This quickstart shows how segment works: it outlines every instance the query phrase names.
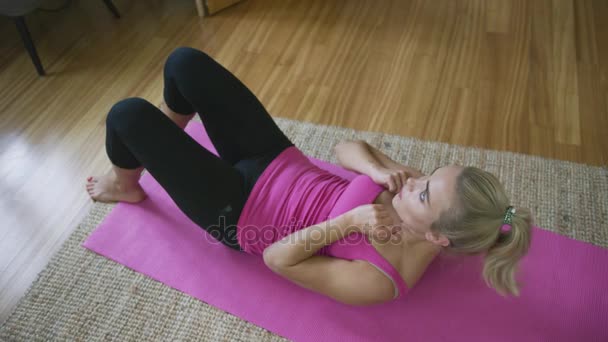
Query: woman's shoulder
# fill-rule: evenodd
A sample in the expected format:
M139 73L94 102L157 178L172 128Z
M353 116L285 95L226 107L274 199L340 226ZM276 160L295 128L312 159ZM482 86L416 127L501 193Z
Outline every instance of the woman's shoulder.
M400 276L405 283L408 289L411 289L421 278L428 267L439 253L439 251L433 248L428 248L425 246L413 246L404 241L398 244L388 245L371 243L379 254L390 263Z
M409 289L417 283L431 263L439 253L439 249L429 244L423 243L414 244L408 243L405 239L401 239L396 242L389 244L371 242L374 247L397 271L401 276ZM393 210L392 201L394 194L385 189L374 201L374 204L382 204ZM393 215L397 215L394 211Z

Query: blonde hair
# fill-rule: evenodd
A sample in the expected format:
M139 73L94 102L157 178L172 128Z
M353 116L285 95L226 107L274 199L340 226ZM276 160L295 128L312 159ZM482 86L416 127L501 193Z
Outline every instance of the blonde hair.
M529 210L518 207L512 218L511 229L507 232L500 232L509 202L503 187L497 178L490 173L474 167L466 167L458 177L455 195L452 208L442 213L437 221L432 224L431 228L433 232L443 234L451 242L445 251L461 254L473 254L486 253L483 268L483 277L487 285L493 288L501 295L510 294L519 296L519 285L515 278L518 262L527 253L531 238L531 214Z

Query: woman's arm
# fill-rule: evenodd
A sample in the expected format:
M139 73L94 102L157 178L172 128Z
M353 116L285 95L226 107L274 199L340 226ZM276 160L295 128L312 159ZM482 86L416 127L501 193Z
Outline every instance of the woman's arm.
M263 255L266 264L272 268L283 268L293 266L313 256L324 246L329 245L345 237L351 233L357 231L356 227L349 224L347 215L342 215L326 221L297 231L272 244L265 249Z
M339 143L333 148L340 165L347 169L363 174L367 175L371 178L378 184L383 185L391 191L396 192L400 190L408 177L412 177L416 178L424 175L419 170L403 165L395 161L379 150L362 140L350 140Z
M368 175L376 170L380 168L395 169L399 169L411 172L414 177L423 175L420 171L401 164L395 161L373 146L362 140L349 140L338 143L334 148L334 151L341 166L347 169Z
M338 143L334 148L334 152L340 165L346 169L363 174L369 175L385 165L377 158L375 153L373 153L371 146L364 141L360 140L349 140Z
M351 261L330 257L313 255L321 248L343 238L353 232L361 232L374 235L380 238L385 238L395 232L394 227L388 227L392 222L388 213L381 205L365 205L354 209L342 215L324 222L295 232L274 243L265 249L263 254L265 264L276 273L301 286L330 297L344 303L354 305L365 305L383 302L393 298L394 289L393 282L367 262L358 260Z
M296 231L267 247L263 253L266 264L277 267L289 267L297 264L315 255L320 249L341 239L354 232L358 232L373 236L374 238L388 242L392 235L401 228L393 225L393 221L388 211L381 204L367 204L355 208L341 215L318 224Z

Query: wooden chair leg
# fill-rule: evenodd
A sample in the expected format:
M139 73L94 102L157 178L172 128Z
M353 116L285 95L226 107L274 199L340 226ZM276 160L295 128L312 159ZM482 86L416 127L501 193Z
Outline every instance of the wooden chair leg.
M105 4L108 8L113 14L116 18L120 18L120 15L117 9L111 0L103 0Z
M31 58L31 59L35 66L37 71L40 76L44 76L45 72L40 60L33 41L30 34L23 16L13 18L19 32L21 36L23 43Z

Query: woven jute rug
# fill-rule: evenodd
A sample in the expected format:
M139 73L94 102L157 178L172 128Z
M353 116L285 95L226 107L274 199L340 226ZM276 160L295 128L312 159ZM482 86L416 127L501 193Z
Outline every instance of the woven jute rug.
M51 340L94 341L118 340L123 341L192 341L196 340L231 341L247 340L278 341L284 339L270 332L231 315L85 249L80 245L115 205L97 203L38 277L14 311L0 327L0 341L47 341ZM332 147L342 139L363 139L378 147L396 160L428 172L437 166L453 163L480 167L497 175L508 189L513 204L530 208L534 212L536 224L549 230L572 238L608 248L608 169L511 153L468 148L379 133L365 132L276 118L278 124L299 148L310 156L333 162Z

